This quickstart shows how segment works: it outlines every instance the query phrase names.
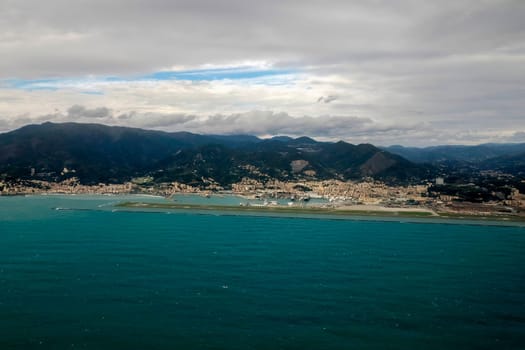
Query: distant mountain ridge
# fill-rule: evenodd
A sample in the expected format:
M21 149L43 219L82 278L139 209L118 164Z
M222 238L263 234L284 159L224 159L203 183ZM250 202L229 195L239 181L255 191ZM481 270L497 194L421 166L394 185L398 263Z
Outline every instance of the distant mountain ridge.
M498 170L507 173L518 175L525 176L525 152L517 153L491 158L481 162L480 167L486 170Z
M387 151L401 156L415 163L435 163L457 161L461 162L480 163L492 158L501 157L506 157L512 155L517 155L521 153L525 153L525 143L516 143L502 144L488 143L473 146L457 145L445 145L419 148L415 147L406 147L397 145L381 148Z
M95 124L49 123L30 125L0 135L0 175L21 178L36 178L59 180L70 175L72 170L82 183L123 182L135 177L148 175L159 181L179 181L187 183L198 183L210 179L226 186L245 177L264 179L357 179L368 177L395 182L421 179L430 175L430 167L417 165L403 158L369 144L354 145L344 142L319 142L307 137L293 138L281 136L270 139L262 139L249 135L202 135L185 132L166 132ZM66 174L61 174L66 167Z

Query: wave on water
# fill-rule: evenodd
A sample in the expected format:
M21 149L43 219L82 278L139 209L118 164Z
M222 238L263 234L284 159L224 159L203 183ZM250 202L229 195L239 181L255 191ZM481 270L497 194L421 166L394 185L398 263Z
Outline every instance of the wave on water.
M110 202L108 203L100 204L96 207L101 208L110 206L114 206L120 202Z
M132 196L137 197L154 198L166 198L164 197L159 195L143 194L136 194Z

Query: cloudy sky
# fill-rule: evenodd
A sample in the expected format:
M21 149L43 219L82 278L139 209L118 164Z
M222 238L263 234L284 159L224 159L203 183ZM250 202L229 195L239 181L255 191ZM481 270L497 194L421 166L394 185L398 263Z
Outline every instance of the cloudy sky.
M170 131L183 130L201 133L247 133L261 136L280 135L306 135L329 140L343 139L354 143L369 142L377 144L429 145L455 143L472 144L487 142L525 142L525 0L454 0L432 1L410 0L296 0L110 0L0 0L0 131L7 131L30 123L74 121L131 126Z

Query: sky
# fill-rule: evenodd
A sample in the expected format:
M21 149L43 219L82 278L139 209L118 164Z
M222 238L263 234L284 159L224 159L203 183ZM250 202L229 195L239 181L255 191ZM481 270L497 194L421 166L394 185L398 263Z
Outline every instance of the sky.
M388 145L425 146L443 144L476 144L490 142L525 142L525 0L452 0L432 1L410 0L267 0L263 1L241 0L0 0L0 131L4 132L29 124L47 122L90 122L171 131L186 131L208 134L251 134L263 137L278 135L309 136L317 139Z

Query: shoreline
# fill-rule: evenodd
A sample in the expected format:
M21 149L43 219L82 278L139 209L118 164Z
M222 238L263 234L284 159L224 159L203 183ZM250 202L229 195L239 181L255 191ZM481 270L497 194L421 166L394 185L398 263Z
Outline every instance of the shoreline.
M346 205L330 207L315 205L305 206L263 205L238 205L226 204L170 202L157 202L143 201L148 199L157 200L166 199L166 197L144 193L122 194L98 194L36 193L34 194L21 194L14 196L0 196L5 198L12 197L40 197L89 198L112 199L111 207L116 211L143 212L150 212L166 213L170 210L214 215L245 215L275 217L357 220L392 221L423 223L454 224L469 224L483 226L525 227L525 216L518 216L502 214L491 215L487 213L473 214L457 212L444 211L423 207L395 207L372 204ZM185 195L203 197L199 194L190 193L179 193Z
M135 211L164 213L168 210L184 212L196 212L204 214L220 213L225 214L235 213L239 215L269 216L276 217L294 217L309 218L362 220L385 221L397 221L401 220L409 222L422 223L455 224L465 224L485 226L525 227L525 219L505 216L481 216L458 214L454 215L434 213L418 210L409 211L401 209L397 211L393 208L383 208L386 210L353 210L332 208L310 207L290 207L274 206L262 207L215 205L160 203L128 202L122 202L113 206L118 210L133 212ZM152 211L159 208L161 211Z

